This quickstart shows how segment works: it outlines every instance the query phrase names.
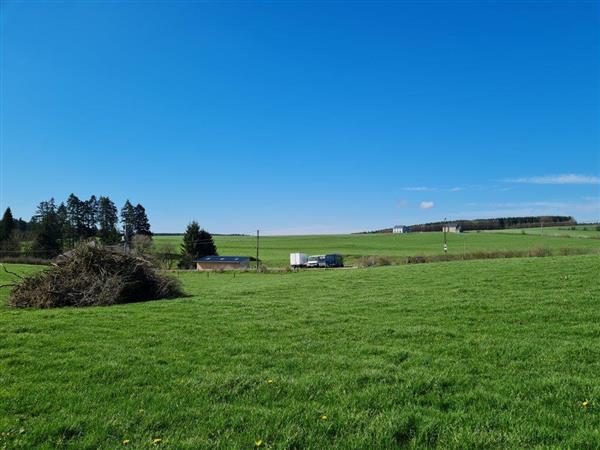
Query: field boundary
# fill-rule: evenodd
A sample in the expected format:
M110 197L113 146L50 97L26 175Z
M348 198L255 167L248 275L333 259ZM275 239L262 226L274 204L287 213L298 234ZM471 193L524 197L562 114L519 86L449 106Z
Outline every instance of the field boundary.
M434 255L420 255L400 257L379 256L375 255L369 256L361 256L357 263L359 267L398 265L429 263L452 261L492 259L522 258L535 257L568 256L596 254L600 254L600 248L561 248L553 250L545 247L537 247L532 249L520 251L516 250L494 251L479 251L460 254Z

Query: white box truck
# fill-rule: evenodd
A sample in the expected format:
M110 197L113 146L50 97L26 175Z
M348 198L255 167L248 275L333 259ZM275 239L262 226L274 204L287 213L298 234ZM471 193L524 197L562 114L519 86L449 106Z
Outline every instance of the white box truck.
M308 259L308 255L304 253L291 253L290 256L290 265L292 268L305 267L307 263Z

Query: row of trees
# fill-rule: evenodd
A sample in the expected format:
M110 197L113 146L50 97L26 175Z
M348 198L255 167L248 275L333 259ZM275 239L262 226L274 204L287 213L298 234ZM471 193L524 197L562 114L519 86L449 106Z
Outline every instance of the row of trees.
M72 193L68 199L57 206L53 198L38 205L35 214L29 222L19 219L14 219L11 209L7 208L0 222L0 256L18 256L24 254L45 258L54 257L66 249L71 248L79 242L89 239L97 239L104 244L131 243L139 251L147 251L152 244L150 226L144 207L140 203L134 206L128 199L119 212L110 197L98 197L92 196L86 200L81 200ZM212 235L207 231L201 228L197 221L192 221L186 229L178 255L171 249L158 249L157 254L165 259L166 264L170 265L174 258L180 268L193 268L195 259L218 254ZM23 247L29 247L27 251L23 251Z
M571 216L525 216L521 217L511 217L484 219L450 221L460 226L463 231L482 230L494 230L514 228L530 228L543 226L554 226L561 225L568 226L577 224L576 220ZM442 231L443 225L447 222L435 222L422 224L410 225L409 228L411 232L429 232ZM358 234L379 233L391 233L393 228L388 228L379 230L363 232Z
M519 228L538 227L542 225L573 225L577 223L574 218L570 216L525 216L521 217L508 217L485 219L463 220L451 221L456 224L464 231L479 230L495 230L513 228ZM424 224L410 225L410 231L413 232L441 231L445 222L436 222Z
M119 212L114 202L108 197L92 195L88 200L82 200L72 193L66 201L57 205L53 198L39 204L30 222L26 222L21 219L15 220L9 207L4 213L0 227L0 253L17 253L21 251L24 243L31 242L30 252L35 256L44 257L54 257L66 248L72 248L79 242L95 237L105 244L115 244L124 240L125 245L130 245L136 235L151 237L150 224L144 207L140 203L134 206L128 199Z

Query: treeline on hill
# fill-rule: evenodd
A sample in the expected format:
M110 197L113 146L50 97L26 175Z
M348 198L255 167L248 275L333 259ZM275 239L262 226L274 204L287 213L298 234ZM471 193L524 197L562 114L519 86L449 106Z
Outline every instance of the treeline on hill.
M444 221L421 224L409 225L410 232L438 232L442 231L443 225L447 223L457 224L464 231L487 230L496 230L514 228L530 228L544 226L556 226L560 225L567 226L578 224L572 216L526 216L522 217L511 217L484 219L466 220L460 220L445 222ZM387 228L379 230L366 232L367 233L391 233L393 228Z
M570 216L526 216L524 217L512 217L485 219L467 220L460 220L451 222L460 226L462 231L487 230L495 230L513 228L521 228L538 227L544 225L548 226L557 225L576 225L575 219ZM410 226L410 232L441 231L445 222L436 222Z
M34 215L29 222L22 219L14 219L11 209L7 208L0 223L0 257L29 256L39 258L53 258L65 250L73 248L80 242L96 238L105 245L116 244L124 241L125 245L131 245L139 240L139 245L147 245L151 238L150 224L144 207L140 203L134 206L128 199L119 212L113 201L109 197L92 195L88 200L82 200L72 193L66 201L57 206L54 199L40 202Z

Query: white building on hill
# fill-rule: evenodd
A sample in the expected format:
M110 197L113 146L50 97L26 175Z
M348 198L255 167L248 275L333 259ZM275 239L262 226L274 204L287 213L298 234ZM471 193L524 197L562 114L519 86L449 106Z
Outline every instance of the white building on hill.
M449 223L451 224L444 225L442 231L452 233L460 233L461 231L461 226L455 223Z

